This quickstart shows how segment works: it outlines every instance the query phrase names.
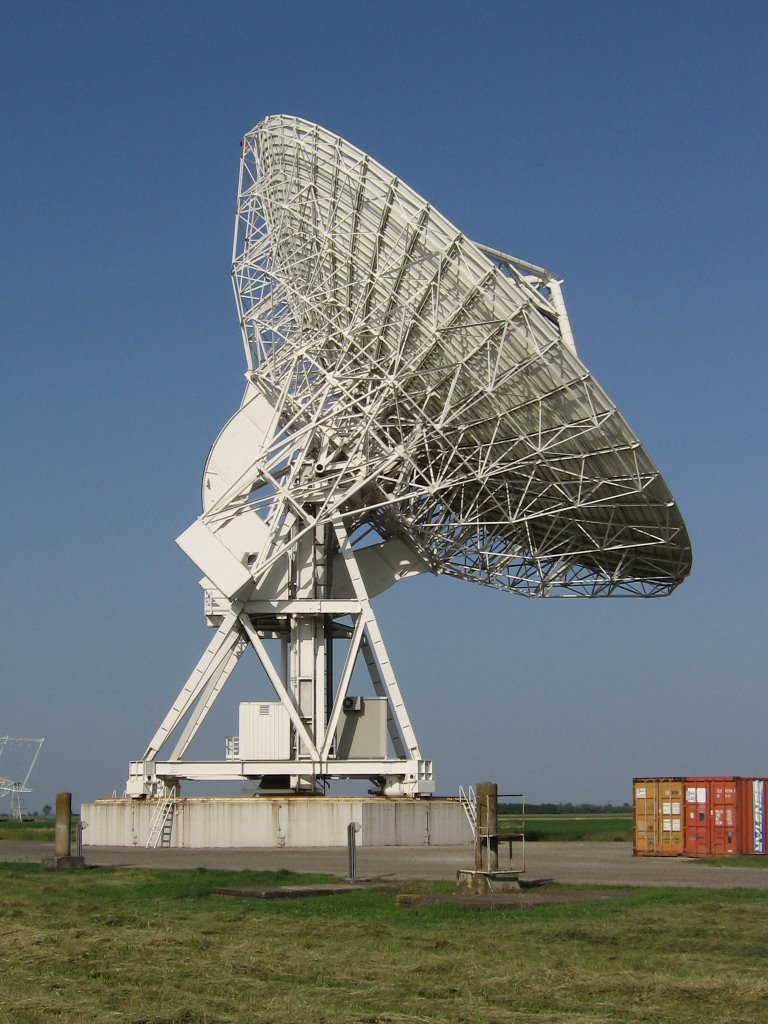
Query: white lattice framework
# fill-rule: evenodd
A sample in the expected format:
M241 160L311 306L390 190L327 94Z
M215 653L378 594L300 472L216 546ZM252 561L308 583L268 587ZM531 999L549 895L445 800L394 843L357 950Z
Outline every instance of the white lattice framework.
M23 777L14 779L0 776L0 799L7 795L11 795L11 817L15 820L22 820L25 809L23 796L33 792L28 783L44 742L44 738L35 738L0 736L0 762L7 747L15 747L28 748L30 752L30 759Z
M251 380L280 410L282 429L267 462L263 488L251 496L259 511L273 502L270 475L284 481L284 509L303 508L316 487L314 473L306 477L303 457L324 453L325 485L318 521L340 513L351 526L369 522L382 537L406 536L435 571L532 596L665 595L690 572L690 546L684 524L662 477L630 428L575 353L557 279L539 268L472 243L396 177L359 150L324 129L292 117L274 117L244 138L233 274Z
M558 279L541 268L470 241L390 172L334 134L297 118L278 116L260 123L243 141L232 271L247 364L247 386L241 407L216 441L203 474L202 515L178 542L205 574L206 616L218 631L139 761L130 764L130 795L175 792L180 778L287 778L299 790L334 777L371 778L381 793L417 795L432 792L431 763L422 758L369 598L405 576L432 571L530 596L657 596L669 593L690 572L690 546L683 521L661 476L629 427L577 356ZM281 755L247 754L233 738L225 762L189 762L186 751L242 653L253 649L282 706L291 743ZM367 665L374 692L386 705L390 753L346 755L339 731L357 656ZM270 656L264 641L280 641L279 665ZM332 650L345 649L341 671ZM159 753L175 737L165 761Z

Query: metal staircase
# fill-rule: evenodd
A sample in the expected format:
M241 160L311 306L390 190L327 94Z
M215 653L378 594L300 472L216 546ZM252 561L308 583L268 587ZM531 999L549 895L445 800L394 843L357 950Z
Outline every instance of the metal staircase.
M459 787L459 801L465 813L473 834L476 835L477 827L477 817L476 796L473 786L468 786L466 793L463 787Z
M157 807L151 821L149 834L146 844L146 848L169 847L170 845L177 794L174 789L165 789L159 798Z

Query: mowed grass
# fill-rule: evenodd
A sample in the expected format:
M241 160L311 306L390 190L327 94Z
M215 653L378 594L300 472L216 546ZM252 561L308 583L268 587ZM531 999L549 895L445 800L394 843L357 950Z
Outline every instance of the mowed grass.
M208 871L155 871L133 868L65 872L43 871L36 865L0 865L0 938L4 956L0 980L1 1024L232 1024L377 1024L478 1022L528 1024L575 1024L613 1022L748 1024L767 1021L768 893L756 891L640 890L611 899L505 912L477 912L447 903L396 906L394 892L365 892L292 901L234 899L210 895L214 885L241 886L296 882L296 876Z
M632 814L614 814L550 815L525 815L524 829L527 841L599 841L632 842L633 834L633 823ZM519 815L500 814L499 819L499 831L518 831L522 826L523 818Z

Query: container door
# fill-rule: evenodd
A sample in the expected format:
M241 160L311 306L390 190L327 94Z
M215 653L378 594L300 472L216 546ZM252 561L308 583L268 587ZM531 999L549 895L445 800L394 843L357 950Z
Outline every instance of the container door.
M765 856L768 851L766 847L765 812L766 784L764 779L749 779L743 781L742 807L743 835L742 853Z
M634 838L633 851L636 855L655 855L657 846L657 807L658 781L653 779L635 779L633 789L634 823L633 834Z
M658 830L659 839L657 853L669 856L678 856L683 854L683 784L678 780L663 780L659 783Z
M710 826L709 814L710 808L708 781L704 779L686 780L685 787L685 812L684 839L685 855L692 857L707 856L711 851Z
M716 856L725 856L738 854L740 849L738 825L739 821L738 785L734 779L713 779L710 786L711 798L711 821L712 825L711 844L711 853Z

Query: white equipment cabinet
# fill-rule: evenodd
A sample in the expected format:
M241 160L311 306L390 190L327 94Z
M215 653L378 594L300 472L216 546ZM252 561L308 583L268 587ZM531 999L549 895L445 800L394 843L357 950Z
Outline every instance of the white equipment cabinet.
M244 759L263 760L288 760L290 756L290 721L287 711L280 702L242 702L239 706L239 756Z

